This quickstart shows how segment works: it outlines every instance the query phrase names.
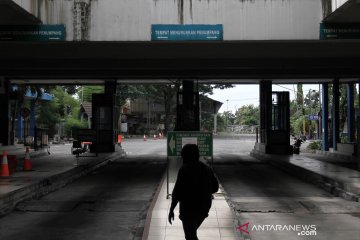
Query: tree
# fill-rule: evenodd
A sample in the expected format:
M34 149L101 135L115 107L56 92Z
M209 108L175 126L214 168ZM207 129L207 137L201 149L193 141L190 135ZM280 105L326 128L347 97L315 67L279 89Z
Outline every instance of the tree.
M41 101L38 102L37 112L36 123L37 121L37 126L44 128L49 128L48 135L53 136L56 132L56 131L55 127L57 123L59 123L61 118L59 113L58 112L58 106L55 101L55 98L54 100L49 102Z
M151 99L155 102L159 103L164 105L165 111L165 115L163 118L164 120L165 132L168 131L176 115L176 108L174 107L176 103L176 97L177 93L180 86L180 81L168 84L154 85L121 85L118 88L118 94L120 95L121 103L123 103L128 99L135 99L140 97L144 98ZM204 96L207 94L211 95L213 93L213 89L217 88L221 89L230 88L234 86L231 84L200 84L198 86L199 94Z
M259 125L259 117L260 111L259 113L259 108L257 105L256 107L252 104L248 105L243 106L236 111L235 116L235 124L244 125Z
M11 108L11 118L10 139L10 144L14 145L15 141L14 137L15 135L15 120L17 115L22 108L22 106L24 102L26 93L29 91L33 94L37 94L36 98L40 98L46 89L41 88L37 86L36 86L16 85L18 86L13 86L13 90L12 94L14 101Z
M299 83L297 85L297 90L296 99L298 107L301 107L299 108L303 109L304 100L303 91L302 85L303 84Z
M314 90L310 90L306 95L305 99L304 100L304 105L309 109L318 109L320 105L320 95L319 91Z
M236 118L234 114L230 111L224 111L221 116L223 117L225 121L225 125L233 125L235 124L235 120Z
M53 89L50 92L54 97L53 101L45 102L39 101L40 108L38 108L37 117L36 121L38 125L44 127L49 128L49 135L55 134L55 127L62 119L65 123L64 127L66 132L67 136L71 136L71 128L86 128L86 123L82 123L79 119L80 113L80 100L76 99L66 91L66 87L58 86Z
M103 93L104 91L104 86L81 86L83 87L79 87L77 91L78 97L82 103L83 102L85 101L88 102L92 102L92 94L97 93Z

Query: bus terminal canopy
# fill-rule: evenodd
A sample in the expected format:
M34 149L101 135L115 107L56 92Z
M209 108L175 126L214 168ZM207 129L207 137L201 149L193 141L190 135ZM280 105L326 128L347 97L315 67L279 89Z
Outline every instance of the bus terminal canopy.
M0 47L0 76L10 79L124 79L132 80L141 79L155 80L160 79L220 79L224 82L228 79L249 79L254 81L264 79L286 79L313 78L317 79L350 78L360 78L360 40L308 40L290 41L280 40L278 41L238 41L192 42L1 42Z

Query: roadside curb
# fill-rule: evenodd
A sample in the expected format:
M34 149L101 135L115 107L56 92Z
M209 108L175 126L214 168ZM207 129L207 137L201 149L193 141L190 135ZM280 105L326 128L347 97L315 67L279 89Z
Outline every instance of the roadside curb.
M235 219L234 222L233 229L239 237L246 237L242 232L237 230L237 228L243 224L244 224L243 219L241 219L241 217L240 213L236 210L236 206L229 196L228 195L228 194L219 181L219 187L221 190L225 199L229 206L232 212L235 217L233 218Z
M335 196L343 198L350 201L360 202L360 197L359 193L353 191L359 191L359 189L355 187L353 188L350 184L342 182L337 179L333 178L299 166L290 163L282 160L279 158L273 157L276 155L269 156L266 154L254 150L249 154L253 157L263 161L267 162L276 167L282 170L303 180L314 184L319 187L334 195Z
M148 207L147 205L145 216L142 216L146 219L142 219L138 225L136 229L134 240L146 240L149 234L150 225L151 221L152 215L153 210L159 197L160 192L165 181L166 177L166 173L165 173L159 183L150 201Z
M102 160L98 159L96 161L92 161L88 164L78 166L69 170L52 176L46 177L42 179L37 182L30 184L22 188L5 195L0 198L0 217L9 213L15 208L18 203L25 200L38 198L45 195L49 193L57 190L96 169L101 167L118 158L118 153L114 152Z

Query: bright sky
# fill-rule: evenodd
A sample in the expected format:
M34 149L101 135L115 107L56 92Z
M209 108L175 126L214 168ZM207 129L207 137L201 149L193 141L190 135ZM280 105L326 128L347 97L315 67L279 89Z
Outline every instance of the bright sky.
M214 94L209 96L211 98L218 101L222 102L223 104L219 111L221 113L227 110L235 113L235 109L239 108L244 105L252 104L258 107L259 103L259 85L255 84L256 85L237 85L233 88L221 90L219 89L214 89ZM275 85L271 86L273 91L290 91L290 100L295 99L295 94L293 93L297 90L295 85ZM304 97L309 90L319 90L319 85L315 84L304 84L303 87Z

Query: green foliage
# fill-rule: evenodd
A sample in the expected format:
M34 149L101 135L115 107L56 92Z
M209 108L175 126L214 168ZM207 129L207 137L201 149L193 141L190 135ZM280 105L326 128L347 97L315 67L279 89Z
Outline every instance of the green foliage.
M297 91L296 100L297 104L299 107L303 107L304 101L303 90L302 85L303 84L299 83L297 85Z
M321 150L322 142L323 141L311 141L309 145L307 147L308 150Z
M305 98L304 100L304 104L307 108L314 109L319 109L320 103L320 95L319 91L313 90L307 93Z
M124 105L127 99L146 98L150 99L155 102L165 105L165 116L162 118L164 119L165 131L167 131L173 120L176 113L176 108L171 107L175 105L176 98L175 97L181 82L174 83L157 85L118 85L117 92L120 105ZM233 87L233 84L217 84L213 85L207 84L199 84L198 88L200 95L212 94L215 88L223 89ZM213 119L207 116L203 116L201 125L209 129L213 129Z
M54 96L54 101L57 107L56 112L61 118L65 118L68 114L69 115L66 110L69 105L71 109L71 113L70 115L77 117L79 116L79 107L80 103L78 99L76 99L71 95L66 92L63 87L57 86L56 88L51 91L51 92Z
M235 86L231 84L202 84L200 85L198 90L201 95L205 95L207 94L212 95L213 93L213 89L223 89L232 88Z
M87 101L85 102L92 102L92 94L97 93L104 93L104 86L83 86L79 88L77 92L78 96L78 100L79 98L81 102Z
M348 143L349 141L349 140L348 136L340 136L340 142L343 143Z
M291 132L297 135L300 135L298 134L303 133L303 127L304 121L307 122L307 116L301 114L301 112L299 111L291 117Z
M236 111L235 116L235 124L242 125L259 125L259 121L260 115L259 108L257 105L256 107L252 104L248 105L243 106Z
M56 130L55 128L56 124L60 122L62 118L66 120L65 128L69 137L71 126L86 126L86 124L79 124L77 123L79 116L80 106L80 102L71 95L67 93L66 88L58 86L53 89L50 92L54 97L53 101L38 101L37 114L36 121L38 126L42 127L49 128L49 134L50 136L54 135Z
M65 134L68 136L72 136L72 130L75 129L83 128L87 128L87 123L85 122L81 122L79 119L71 117L67 117L69 118L66 118L64 127L65 131Z
M47 128L49 129L48 134L49 136L53 136L56 132L56 131L55 127L58 122L60 122L60 115L58 114L57 107L58 107L55 101L51 101L47 102L43 101L39 101L38 104L37 110L36 119L37 126L43 128Z

